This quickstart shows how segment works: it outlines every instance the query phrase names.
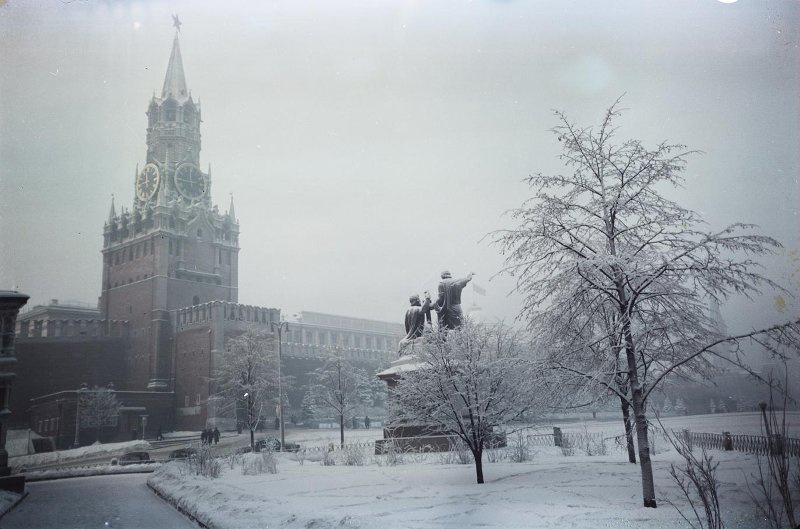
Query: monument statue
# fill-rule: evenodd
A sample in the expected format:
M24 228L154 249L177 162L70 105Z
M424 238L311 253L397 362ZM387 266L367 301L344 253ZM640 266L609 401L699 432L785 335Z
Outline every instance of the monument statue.
M419 296L415 294L409 297L410 306L406 312L405 319L405 329L407 334L400 342L400 346L399 355L408 354L413 350L413 346L417 341L421 340L424 333L426 320L430 323L431 319L431 312L433 305L429 294L425 291L425 302L421 303Z
M466 277L459 279L453 279L449 271L443 271L441 274L441 281L438 288L438 298L435 306L438 316L440 329L455 329L459 327L463 324L463 312L461 308L461 292L463 289L472 278L474 274L470 272Z

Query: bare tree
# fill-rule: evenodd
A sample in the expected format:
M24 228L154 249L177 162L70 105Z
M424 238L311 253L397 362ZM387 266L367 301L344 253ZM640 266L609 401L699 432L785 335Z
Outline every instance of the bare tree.
M571 329L576 322L593 328L567 338L549 350L555 368L604 388L627 400L634 416L645 507L656 507L647 431L646 397L666 376L702 369L709 355L715 355L719 346L749 337L771 343L786 340L799 343L798 321L734 337L720 337L705 312L706 299L723 300L732 294L754 296L764 287L780 288L760 273L759 264L749 256L774 252L781 244L769 237L752 233L752 225L736 224L717 232L706 232L698 215L664 196L664 188L680 186L687 157L692 153L683 146L661 143L650 151L639 140L616 141L614 120L620 116L619 100L609 108L598 129L577 127L560 112L555 112L561 123L553 130L564 150L560 157L570 172L564 175L535 175L527 178L535 196L511 213L518 227L494 233L494 241L506 257L504 272L517 278L516 288L525 295L521 316L540 335L553 336L553 329ZM624 372L626 392L613 380ZM612 324L604 329L606 319Z
M689 438L674 432L670 435L658 418L660 427L668 440L682 458L680 465L670 464L669 474L683 495L692 511L694 521L674 503L668 500L692 529L724 529L725 525L722 516L722 510L719 499L719 490L720 484L716 472L719 465L707 452L705 448L701 448L701 453L699 457L694 454Z
M424 424L458 437L471 451L475 464L477 483L484 483L482 460L483 451L498 434L497 429L524 417L529 420L532 413L543 408L541 399L537 398L546 386L543 380L536 380L529 344L521 333L501 324L489 325L477 324L468 320L456 330L427 332L423 345L415 353L417 361L416 368L402 373L391 402L394 419L411 424Z
M800 467L796 458L792 456L786 446L786 440L789 435L786 412L790 402L788 372L785 361L783 365L784 383L782 387L776 384L772 374L769 378L770 386L769 403L763 401L758 404L762 414L762 433L768 438L769 448L765 457L757 456L758 461L755 493L748 487L755 506L764 521L766 520L770 529L796 528L800 506ZM776 392L782 398L777 411L774 397Z
M244 407L245 423L250 433L251 448L255 449L255 432L263 418L264 412L277 396L278 375L277 366L278 357L272 333L255 326L248 326L243 333L228 340L215 376L220 395L236 412L238 422L239 408Z
M96 441L99 441L103 428L117 425L121 404L117 399L115 391L111 388L101 388L96 385L93 389L80 391L80 426L83 428L91 428L96 430Z
M335 348L330 353L324 365L311 373L309 386L303 404L313 409L322 408L338 417L340 429L340 445L344 447L344 426L346 418L354 413L366 402L371 402L370 385L367 375L363 370L355 367L345 359L340 348Z

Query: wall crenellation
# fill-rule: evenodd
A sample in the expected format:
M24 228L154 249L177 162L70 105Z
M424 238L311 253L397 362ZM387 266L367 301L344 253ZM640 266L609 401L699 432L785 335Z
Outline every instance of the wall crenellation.
M85 319L43 319L37 320L17 321L16 334L18 340L37 338L88 337L119 337L126 338L129 334L129 322L125 320Z
M218 320L229 321L235 321L265 325L269 325L272 321L280 321L280 309L268 308L216 300L184 308L173 311L175 326L179 329L192 325L205 323Z

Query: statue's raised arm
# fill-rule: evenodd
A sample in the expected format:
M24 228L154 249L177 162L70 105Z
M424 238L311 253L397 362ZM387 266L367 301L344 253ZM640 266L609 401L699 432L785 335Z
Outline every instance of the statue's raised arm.
M453 279L449 271L443 271L441 274L441 281L438 288L438 298L435 307L439 316L439 324L441 328L448 329L454 329L460 327L463 323L463 312L461 308L461 293L463 289L471 280L474 274L470 272L466 277L459 279Z

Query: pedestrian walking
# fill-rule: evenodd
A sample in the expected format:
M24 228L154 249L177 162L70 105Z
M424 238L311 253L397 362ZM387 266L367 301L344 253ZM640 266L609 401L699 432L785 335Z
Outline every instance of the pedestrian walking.
M217 444L218 444L220 436L220 433L217 427L215 427L213 431L213 436L215 446Z
M370 418L367 416L365 416L364 420L365 428L368 429L370 428Z
M207 437L207 433L205 429L204 428L201 432L201 444L204 445L206 444L208 439Z

